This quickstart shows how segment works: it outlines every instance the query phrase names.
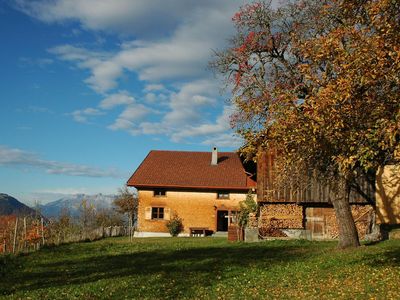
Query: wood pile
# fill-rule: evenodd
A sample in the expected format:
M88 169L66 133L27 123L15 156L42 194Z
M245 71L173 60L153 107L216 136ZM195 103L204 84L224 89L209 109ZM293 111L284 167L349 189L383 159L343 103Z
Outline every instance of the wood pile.
M256 215L257 214L250 213L249 215L249 219L247 227L252 228L257 228L258 226L258 219Z
M367 205L369 206L352 206L352 212L355 222L359 235L359 239L364 239L365 235L370 233L371 229L372 216L374 212L372 206Z
M352 205L351 209L351 213L353 214L354 221L356 224L357 229L360 240L364 239L366 235L370 233L372 217L374 211L371 205ZM326 219L328 230L328 235L332 238L337 238L339 235L339 231L338 226L336 220L335 214L334 213Z
M302 207L295 204L267 204L261 207L260 212L259 227L273 228L282 229L299 229L303 228L303 211Z
M259 228L259 235L261 238L270 237L287 237L287 236L283 231L278 228L274 227L271 223L271 225L265 226Z
M312 213L307 212L307 216L313 216L319 218L324 225L324 236L327 238L337 239L339 235L339 232L336 218L335 213L333 208L311 208L307 208L307 211L311 209L315 211ZM364 239L366 234L370 233L371 223L372 219L372 215L374 212L372 206L368 205L352 205L351 209L352 213L358 232L360 239Z

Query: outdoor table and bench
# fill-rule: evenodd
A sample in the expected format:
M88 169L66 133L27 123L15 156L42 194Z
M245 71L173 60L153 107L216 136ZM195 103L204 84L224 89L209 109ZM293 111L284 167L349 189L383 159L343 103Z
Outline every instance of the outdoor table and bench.
M190 237L205 237L208 230L208 228L204 227L191 227L189 228L190 232Z

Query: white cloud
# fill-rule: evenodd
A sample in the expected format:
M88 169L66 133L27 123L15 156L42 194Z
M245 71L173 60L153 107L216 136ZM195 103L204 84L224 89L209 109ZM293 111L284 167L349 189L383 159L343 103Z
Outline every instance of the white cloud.
M183 85L180 89L178 93L174 93L171 95L169 104L170 110L164 117L164 123L171 126L180 126L186 124L197 124L201 121L202 117L199 110L200 108L213 106L216 102L217 94L218 96L216 83L209 80L197 80Z
M99 93L102 93L117 86L116 79L122 74L122 70L119 66L115 66L112 62L107 60L111 57L110 53L86 49L81 47L77 47L72 45L61 45L48 49L48 52L58 56L62 60L74 63L79 69L88 69L93 71L96 70L96 76L92 75L84 81L94 90Z
M128 120L120 118L117 118L114 123L108 126L109 129L114 130L124 130L128 131L132 130L135 126L136 125L132 122Z
M73 176L96 177L105 177L122 178L127 175L115 169L104 169L85 165L46 160L39 158L36 154L23 150L15 148L11 148L4 145L0 145L0 166L18 166L33 167L43 169L49 174L53 174Z
M109 186L104 185L100 186L90 187L85 186L85 187L57 188L51 188L45 189L35 190L29 193L19 194L18 199L24 202L28 205L34 206L38 200L41 205L60 199L60 198L73 196L77 194L95 195L101 193L104 195L115 195L118 191L119 186Z
M82 194L86 194L90 193L88 189L85 187L86 188L81 187L77 188L73 187L75 188L61 188L45 189L37 190L32 193L37 194L49 194L68 195Z
M225 134L220 134L207 139L202 142L202 144L206 145L210 145L220 147L239 148L242 144L243 146L243 140L239 137L233 134L223 133Z
M85 108L87 109L77 110L73 111L75 112L70 113L75 121L78 122L82 123L86 123L88 122L88 118L92 116L97 116L102 115L105 113L95 108Z
M108 128L112 130L123 130L133 135L142 134L165 135L175 141L180 141L193 137L210 138L230 131L225 109L221 116L214 123L207 120L220 106L219 84L215 79L211 79L211 72L206 68L213 49L223 48L234 29L231 20L232 16L243 2L242 0L184 0L169 0L166 8L164 0L116 0L112 1L102 0L39 0L35 1L17 0L16 7L29 15L46 22L54 22L77 21L84 30L113 32L119 34L122 41L117 49L105 51L94 50L74 45L62 45L49 49L49 52L81 69L87 70L90 74L85 83L96 92L105 96L99 105L99 109L106 110L119 106L126 106L122 112ZM127 91L117 92L121 78L126 80L131 72L144 84L141 95L136 95L136 101ZM81 122L87 122L89 116L80 110L73 113L75 120ZM163 114L152 109L157 105L163 105Z
M107 127L112 130L122 130L134 135L142 134L151 135L166 135L176 142L200 136L214 135L229 130L229 115L232 110L229 106L224 108L222 115L218 117L215 124L211 123L205 123L205 111L209 111L215 109L218 92L217 84L213 81L204 79L187 83L180 86L177 92L170 94L167 100L168 106L168 110L164 113L150 108L141 104L135 104L127 106L123 112L118 117L113 124ZM163 114L161 118L152 122L144 119L148 114L157 115ZM154 99L147 99L147 102L158 100L163 97L154 94Z
M140 40L134 40L130 42L123 42L118 51L111 53L100 52L71 45L63 45L51 48L49 51L64 60L73 62L80 68L89 70L91 74L85 81L91 88L100 93L104 93L118 86L118 79L126 72L136 72L141 80L149 82L144 90L151 91L162 88L161 80L186 80L202 77L208 75L207 64L210 59L212 49L218 49L224 46L225 42L221 37L229 37L233 30L230 18L238 7L238 3L233 1L168 1L169 8L161 10L166 14L179 4L179 14L175 15L177 24L166 33L162 39L146 39L146 36L139 36ZM51 21L64 20L67 16L61 16L56 12L72 9L63 1L41 1L34 5L20 0L24 4L19 6L26 12L37 17L42 20ZM128 3L142 3L131 6L146 6L149 10L158 1L154 0L151 4L145 4L140 1L122 1L122 6ZM74 16L83 22L87 21L86 17L82 19L80 12L72 12L64 14ZM155 22L154 10L145 11L150 21ZM96 12L97 7L102 5L109 6L103 1L97 1L103 3L92 8ZM33 7L44 9L49 14L41 13ZM136 11L130 13L130 18L138 17ZM95 12L88 12L91 17ZM89 28L97 30L97 26ZM67 0L71 3L75 0ZM80 7L79 2L75 6ZM183 10L187 10L186 15Z
M138 120L142 118L146 115L151 112L151 110L145 106L141 104L137 104L139 105L131 105L127 107L126 108L120 115L119 117L123 119L134 121Z
M157 100L157 95L153 93L147 93L145 96L145 98L146 102L151 103L155 103Z
M165 89L164 85L160 84L150 84L146 85L146 86L144 90L146 92L161 91Z
M91 68L95 66L101 62L101 61L106 59L110 57L110 53L104 52L96 51L74 46L66 44L68 45L61 45L47 49L49 53L57 55L61 60L72 62L76 62L78 67L83 68Z
M112 130L124 130L129 132L130 134L135 135L142 133L138 128L138 122L144 118L148 114L155 111L141 104L128 105L124 110L118 117L113 124L109 125L108 128Z
M120 65L111 60L112 61L106 61L96 64L92 69L92 75L84 81L93 89L99 93L103 93L118 86L117 80L123 73L123 66Z
M160 122L142 122L139 126L140 129L143 134L156 135L164 134L168 135L170 133L171 129L167 128L165 125Z
M134 97L130 96L128 92L126 91L121 91L115 94L112 94L103 99L99 105L100 108L105 109L110 109L116 107L116 106L133 104L135 100Z
M52 23L56 22L60 23L68 21L75 21L79 22L82 28L90 30L112 32L124 35L128 34L137 36L140 38L160 37L173 30L184 20L189 20L195 12L223 9L241 4L243 0L204 0L200 1L196 0L168 0L168 4L163 0L154 0L150 1L146 0L87 0L83 1L79 0L14 0L14 6L21 11L33 17L45 22Z
M178 142L185 138L190 138L198 136L213 136L217 134L222 134L226 132L230 129L230 116L233 112L233 107L229 106L225 106L221 115L217 118L215 123L210 123L202 124L198 126L189 126L182 130L173 134L171 139Z

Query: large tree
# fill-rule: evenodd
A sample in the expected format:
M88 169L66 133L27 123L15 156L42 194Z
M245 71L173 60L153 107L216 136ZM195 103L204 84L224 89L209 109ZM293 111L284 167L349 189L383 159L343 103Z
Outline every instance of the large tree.
M336 196L331 198L339 225L339 247L359 246L357 233L349 204L349 193L351 188L363 193L357 184L359 175L370 180L378 168L393 160L396 151L399 147L400 115L399 111L400 47L399 31L400 5L399 1L348 1L342 0L322 1L307 0L286 4L275 10L271 8L270 2L257 2L243 7L233 18L237 31L229 48L218 53L213 65L226 76L233 91L232 101L238 110L232 117L233 124L246 141L246 146L242 150L247 154L256 152L260 146L278 149L280 170L290 175L294 169L307 173L311 170L332 183Z

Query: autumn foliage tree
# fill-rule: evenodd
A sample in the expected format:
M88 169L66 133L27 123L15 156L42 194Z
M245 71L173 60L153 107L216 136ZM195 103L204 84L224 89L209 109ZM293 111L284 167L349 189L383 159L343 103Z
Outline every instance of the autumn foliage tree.
M361 176L372 182L378 168L395 160L399 150L400 130L399 90L400 76L400 2L390 0L372 1L354 0L350 1L340 0L322 1L307 0L286 4L275 10L271 8L270 2L257 2L243 7L233 18L237 31L230 48L217 53L217 57L213 64L215 68L225 75L233 92L232 100L238 111L232 117L232 124L247 142L241 151L246 155L252 156L260 146L277 149L281 155L278 162L280 170L289 176L293 170L314 171L320 177L330 181L335 188L337 194L331 200L336 212L339 229L339 246L343 248L360 245L348 201L351 188L361 193L356 180Z
M129 234L130 240L133 237L135 220L137 219L137 212L138 208L139 200L136 194L131 193L126 186L122 188L121 188L115 200L114 199L114 204L117 212L128 215Z

